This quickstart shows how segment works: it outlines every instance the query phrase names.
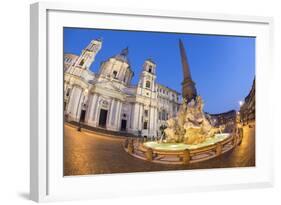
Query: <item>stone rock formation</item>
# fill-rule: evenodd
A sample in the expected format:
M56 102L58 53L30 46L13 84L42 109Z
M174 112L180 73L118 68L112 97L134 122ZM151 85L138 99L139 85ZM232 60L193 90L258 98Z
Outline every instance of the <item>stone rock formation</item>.
M208 137L213 137L217 129L213 127L207 118L203 110L204 104L201 97L197 96L196 98L191 100L188 104L185 99L176 117L172 118L167 121L168 127L164 130L166 137L166 142L173 143L177 143L196 144L204 142Z

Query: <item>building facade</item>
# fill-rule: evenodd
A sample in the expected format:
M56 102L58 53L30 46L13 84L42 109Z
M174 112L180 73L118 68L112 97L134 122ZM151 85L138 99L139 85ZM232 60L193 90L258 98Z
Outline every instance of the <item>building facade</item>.
M89 45L82 51L80 56L69 54L64 54L64 110L67 120L72 121L81 122L93 127L98 127L117 132L122 131L137 135L152 137L160 136L160 127L166 125L166 120L171 117L175 116L179 108L180 102L180 93L156 82L156 63L151 59L145 60L137 86L131 83L134 73L128 59L128 48L102 62L97 73L92 72L89 68L94 61L96 56L102 47L102 42L99 38L91 41Z
M240 108L240 119L243 124L248 124L255 121L255 79L254 79L251 90L250 90L249 94L245 97L243 105Z
M235 127L237 120L237 114L236 110L231 110L223 113L213 114L208 114L211 118L214 126L217 127L224 127L224 130L227 132L232 132L234 127Z

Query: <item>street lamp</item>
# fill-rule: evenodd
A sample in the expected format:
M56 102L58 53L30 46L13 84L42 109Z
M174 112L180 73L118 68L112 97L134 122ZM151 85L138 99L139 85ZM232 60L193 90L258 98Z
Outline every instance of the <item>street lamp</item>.
M238 102L240 107L244 104L244 101L241 100Z

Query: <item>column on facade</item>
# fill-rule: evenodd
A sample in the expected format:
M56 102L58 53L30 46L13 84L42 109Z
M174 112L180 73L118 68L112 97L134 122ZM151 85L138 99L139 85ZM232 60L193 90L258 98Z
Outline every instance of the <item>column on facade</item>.
M68 86L69 88L69 83L64 82L64 96L67 91Z
M119 101L117 100L116 99L116 103L114 107L114 117L112 119L112 127L115 129L117 129L117 118L119 105Z
M119 77L120 81L124 82L123 81L124 77L124 73L126 69L124 69L124 63L122 63L119 68Z
M95 112L96 112L97 107L97 103L98 95L94 94L91 95L91 100L89 101L88 108L89 112L88 110L88 117L86 119L88 124L92 126L96 126Z
M97 97L97 99L95 105L93 108L94 110L93 116L93 120L94 120L97 127L99 119L98 113L99 114L100 105L99 102L101 98L99 94Z
M81 102L82 93L82 89L79 87L75 86L74 85L69 99L69 103L67 107L67 112L70 118L74 120L77 120L77 116L80 100Z
M107 127L110 129L112 129L112 126L114 123L113 124L114 120L115 109L116 101L114 98L111 100L110 109L109 107L109 111L108 115L109 113L109 118L107 119L109 119L107 123Z
M150 106L149 109L149 126L148 124L149 128L149 135L151 136L153 131L153 127L154 129L153 124L153 107Z
M151 81L152 86L151 87L152 91L155 91L156 90L155 85L155 79L152 78L152 83Z
M129 129L133 130L133 125L135 120L134 119L134 104L130 103L130 114L128 118L129 128Z
M93 95L91 94L90 93L87 97L88 100L87 101L86 114L85 119L85 123L87 123L90 116L91 116L90 113L91 106L93 99Z
M154 107L154 120L153 118L154 122L154 135L157 136L158 124L157 125L158 119L158 112L157 107Z
M130 79L126 76L130 74L129 73L127 69L125 69L125 73L124 74L123 79L126 79L123 81L126 85L128 83L128 79Z
M112 105L112 112L111 123L110 121L111 126L114 126L115 122L114 124L115 120L115 116L118 102L119 101L115 100L114 101Z
M143 126L142 115L143 117L143 106L141 103L139 106L139 114L138 118L139 116L138 126L138 130L142 130Z
M139 115L139 104L137 103L135 103L133 111L132 129L136 131L138 131L138 127Z
M81 89L81 93L80 98L78 104L76 115L77 122L78 121L79 121L82 109L82 106L84 101L86 97L83 93L83 89Z
M71 95L72 89L72 85L71 85L68 83L63 83L65 84L64 93L64 101L65 99L67 103L65 108L64 108L67 112L67 108L69 104L69 100ZM66 96L66 95L68 91L68 96Z
M121 115L123 102L119 101L117 102L119 102L119 106L116 113L117 113L116 118L117 121L116 126L117 124L116 130L119 131L121 124Z
M152 136L156 136L154 135L155 131L155 109L154 107L150 107L149 112L149 135Z

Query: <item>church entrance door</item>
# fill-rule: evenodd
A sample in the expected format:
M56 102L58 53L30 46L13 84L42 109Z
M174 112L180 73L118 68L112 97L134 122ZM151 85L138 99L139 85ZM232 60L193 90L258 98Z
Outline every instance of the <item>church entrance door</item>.
M81 110L80 118L80 122L84 122L85 120L86 110Z
M106 110L102 109L100 110L99 125L101 127L106 127L107 113L109 112Z
M127 120L122 119L121 124L121 131L126 131L126 128Z

